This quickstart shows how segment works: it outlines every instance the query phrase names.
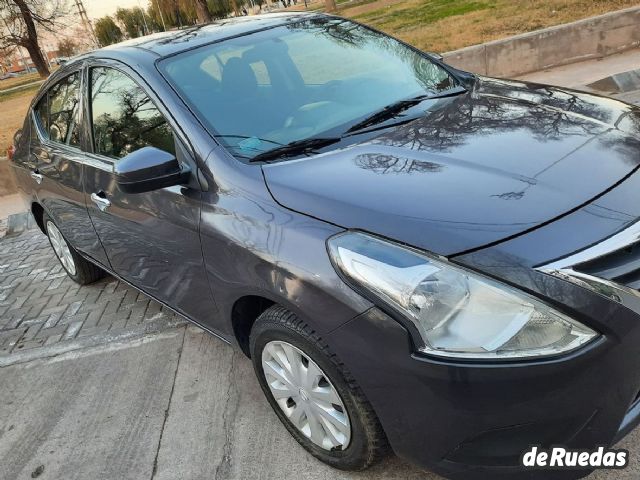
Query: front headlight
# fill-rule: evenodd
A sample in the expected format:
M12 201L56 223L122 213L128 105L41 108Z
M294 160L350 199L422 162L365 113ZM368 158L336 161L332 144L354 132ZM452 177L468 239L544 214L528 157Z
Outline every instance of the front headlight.
M328 241L329 251L334 265L356 286L363 287L402 314L412 322L424 343L420 350L430 354L447 357L487 359L507 359L550 356L571 351L599 336L594 331L548 306L523 292L440 259L362 233L348 232L333 237Z

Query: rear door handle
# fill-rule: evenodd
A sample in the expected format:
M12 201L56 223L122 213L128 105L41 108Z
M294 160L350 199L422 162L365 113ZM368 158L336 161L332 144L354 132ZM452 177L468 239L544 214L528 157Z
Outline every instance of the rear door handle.
M31 177L35 180L37 184L41 184L43 179L43 175L38 172L38 170L35 170L30 173Z
M96 204L100 211L104 212L111 204L111 203L106 197L104 192L101 191L96 193L92 193L90 197L92 201Z

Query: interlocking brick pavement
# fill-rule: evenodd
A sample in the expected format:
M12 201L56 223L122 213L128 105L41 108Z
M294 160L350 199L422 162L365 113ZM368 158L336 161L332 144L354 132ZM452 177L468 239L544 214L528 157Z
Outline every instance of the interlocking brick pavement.
M91 285L80 286L69 278L56 258L45 235L35 228L16 235L0 238L0 360L24 351L73 341L85 337L103 335L105 342L133 329L143 332L145 324L153 322L154 330L172 327L182 322L178 316L152 299L110 276Z

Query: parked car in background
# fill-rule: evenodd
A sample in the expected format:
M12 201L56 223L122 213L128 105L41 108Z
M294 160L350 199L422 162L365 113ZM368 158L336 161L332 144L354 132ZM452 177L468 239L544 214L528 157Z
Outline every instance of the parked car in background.
M144 37L73 58L48 79L34 99L17 142L13 162L22 194L70 278L85 285L109 273L139 289L249 356L267 400L292 436L313 455L335 468L365 469L391 449L399 456L450 478L578 478L590 470L524 471L519 458L531 444L587 449L618 442L640 419L640 276L639 271L640 110L621 102L571 90L478 76L454 69L435 57L362 25L336 17L316 14L280 14L230 19L218 23Z

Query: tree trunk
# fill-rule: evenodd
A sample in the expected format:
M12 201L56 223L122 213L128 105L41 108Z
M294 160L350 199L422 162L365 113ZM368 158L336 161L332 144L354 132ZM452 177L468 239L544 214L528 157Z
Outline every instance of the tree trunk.
M212 21L212 17L208 9L207 2L206 0L196 0L195 3L196 7L196 11L199 23L208 23Z
M24 0L13 0L13 1L19 9L24 20L27 32L27 36L22 39L21 46L26 48L41 78L45 78L48 77L50 73L48 65L41 52L38 42L37 32L31 11Z
M48 64L41 51L37 43L34 44L30 39L25 39L23 45L27 50L31 59L32 60L37 71L41 78L46 78L49 76L50 72Z
M325 0L325 8L327 12L335 12L337 9L335 0Z

